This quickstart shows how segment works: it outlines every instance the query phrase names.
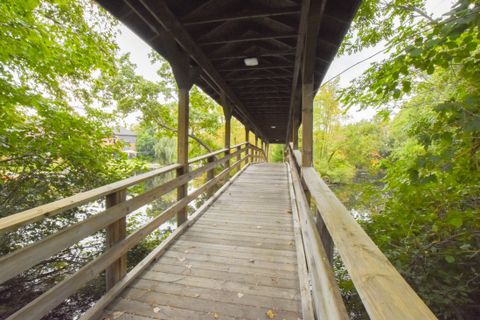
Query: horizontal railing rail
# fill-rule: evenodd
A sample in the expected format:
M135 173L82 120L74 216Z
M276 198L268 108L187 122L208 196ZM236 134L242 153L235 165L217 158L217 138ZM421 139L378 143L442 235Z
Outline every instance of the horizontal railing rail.
M291 185L292 211L294 225L298 225L301 235L301 242L304 247L304 253L307 266L308 277L306 286L311 293L311 297L302 297L304 300L311 301L318 319L348 319L346 308L343 302L339 288L335 280L333 271L322 243L321 237L315 225L314 218L310 212L308 201L303 189L297 169L289 167L289 181ZM310 305L303 308L304 319L307 319ZM309 319L314 318L312 314Z
M234 146L191 159L189 165L205 160L209 160L199 167L171 179L164 183L127 200L125 196L127 188L167 173L173 172L181 167L178 163L88 191L7 217L0 220L0 233L14 230L25 224L35 222L44 218L50 217L90 202L106 197L108 206L104 211L90 216L84 220L73 224L39 241L26 246L0 258L0 284L16 276L48 258L103 229L107 229L107 239L109 235L108 228L119 228L119 222L123 221L124 236L114 240L106 251L83 267L13 314L7 319L39 319L105 270L113 272L107 273L107 291L110 278L110 288L126 276L126 253L161 225L174 217L176 213L201 195L227 179L233 170L244 170L253 157L252 153L258 149L248 143L242 143ZM177 201L159 215L129 235L126 235L125 216L200 176L207 172L207 179L205 183ZM111 267L125 258L123 267ZM219 167L223 169L215 176L214 169ZM236 161L230 165L229 161L235 157Z
M329 297L325 294L337 284L332 283L331 268L323 270L326 261L331 262L331 254L335 246L371 319L437 319L431 311L394 267L320 177L313 167L301 167L301 154L290 145L288 149L291 172L297 204L299 211L308 212L303 214L304 223L300 226L307 229L304 238L308 251L314 255L309 263L313 285L312 294L317 304L317 314L323 315L324 319L348 319L338 299L337 289L334 290L335 301L327 301ZM323 281L315 279L325 273ZM312 203L316 209L312 214ZM312 200L310 204L307 200L307 196ZM319 288L315 288L317 281Z
M90 190L40 206L15 214L0 219L0 233L4 233L9 231L14 230L23 225L30 223L59 214L68 210L99 199L107 195L140 183L153 178L171 172L173 172L182 166L178 164L173 164L168 166L161 168L123 180L119 181L94 189Z

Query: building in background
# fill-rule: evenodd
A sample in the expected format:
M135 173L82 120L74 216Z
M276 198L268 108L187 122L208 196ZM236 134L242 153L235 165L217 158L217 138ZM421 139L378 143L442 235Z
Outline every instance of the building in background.
M136 143L137 135L133 132L123 127L117 127L114 131L114 136L110 139L108 139L107 143L109 144L113 144L117 142L117 141L121 141L123 143L123 147L122 151L128 154L128 158L135 158L137 154L136 149Z

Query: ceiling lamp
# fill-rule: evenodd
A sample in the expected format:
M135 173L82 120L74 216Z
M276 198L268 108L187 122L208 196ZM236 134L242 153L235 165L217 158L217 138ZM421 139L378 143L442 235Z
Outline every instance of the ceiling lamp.
M275 129L277 127L275 126L271 126L272 129Z
M256 57L252 57L250 58L245 58L244 61L245 65L248 66L257 66L258 64L258 59Z

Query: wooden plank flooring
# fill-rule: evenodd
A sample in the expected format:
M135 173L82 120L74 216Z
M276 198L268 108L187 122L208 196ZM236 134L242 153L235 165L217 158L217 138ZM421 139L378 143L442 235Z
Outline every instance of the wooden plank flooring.
M104 318L124 320L131 319L270 319L267 313L275 319L292 319L296 320L301 318L301 306L294 235L291 212L286 167L282 164L257 164L249 167L219 198L196 223L181 236L158 261L154 263L143 273L108 307Z

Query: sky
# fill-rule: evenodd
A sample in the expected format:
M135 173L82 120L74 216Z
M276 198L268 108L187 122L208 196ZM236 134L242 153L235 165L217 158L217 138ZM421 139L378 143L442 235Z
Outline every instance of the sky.
M120 25L120 34L117 40L121 53L129 53L131 61L137 66L136 72L145 78L153 81L158 79L156 72L158 66L152 65L147 55L152 51L148 45L125 26ZM349 55L337 56L332 63L324 79L324 82L336 76L347 68L380 51L385 47L383 43L374 47L365 49L355 54ZM359 64L344 73L340 76L340 87L347 87L352 80L359 76L374 62L380 61L385 58L385 54L378 54L373 58ZM426 8L428 12L434 15L434 17L438 17L447 12L451 7L454 1L452 0L427 0ZM348 115L353 122L371 118L375 114L375 110L358 110L351 108ZM129 125L135 123L135 118L131 117L125 121Z

